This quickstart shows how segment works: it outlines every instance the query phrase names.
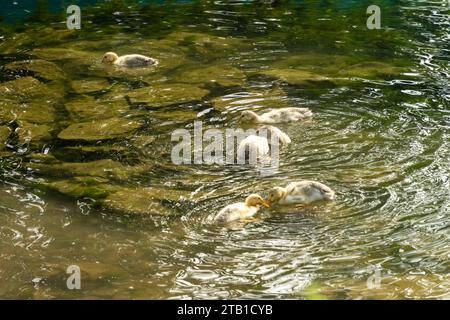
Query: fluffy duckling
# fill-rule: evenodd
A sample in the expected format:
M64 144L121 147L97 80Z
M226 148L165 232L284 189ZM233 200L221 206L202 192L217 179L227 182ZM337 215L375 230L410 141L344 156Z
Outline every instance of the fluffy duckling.
M239 144L237 151L237 159L242 160L253 162L260 160L268 156L270 151L269 147L269 143L267 138L254 135L250 135L243 139Z
M134 54L124 55L119 57L116 53L112 52L107 52L102 59L102 63L111 64L122 67L139 67L153 65L158 65L158 60L142 55L138 54Z
M269 123L267 124L279 123L297 121L303 120L308 117L312 117L312 111L308 108L301 108L292 107L286 108L276 109L263 114L259 115L252 111L243 111L239 118L239 123Z
M276 187L269 190L268 202L270 205L277 203L282 205L295 204L308 204L320 200L335 200L335 192L330 188L324 184L315 181L303 180L304 181L295 182L291 183L284 188L280 187Z
M291 143L291 139L288 135L278 128L270 125L265 125L259 128L258 127L257 133L259 136L263 136L267 133L267 140L268 140L270 144L272 140L272 137L274 137L278 140L281 145L286 145Z
M245 200L245 202L231 204L222 209L214 218L214 221L220 223L227 223L233 221L250 218L256 214L259 210L261 205L269 208L269 205L260 195L256 194L250 194Z

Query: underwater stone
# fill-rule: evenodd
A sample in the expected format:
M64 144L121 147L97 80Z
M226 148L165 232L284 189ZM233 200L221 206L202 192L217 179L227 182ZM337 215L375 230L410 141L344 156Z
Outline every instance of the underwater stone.
M126 94L133 103L144 103L149 106L154 107L159 107L177 104L181 104L190 102L201 101L210 91L188 84L171 84L169 85L156 85L137 89Z
M389 77L396 76L400 75L402 71L401 68L385 63L373 61L364 62L352 65L347 68L340 71L339 73L341 76L352 77L356 77L369 79L373 79Z
M50 133L51 129L48 125L41 125L25 122L27 121L19 121L19 126L16 130L18 137L18 142L22 144L29 143L35 145L40 144L40 142L51 140L52 136Z
M177 31L166 36L165 40L176 41L179 46L189 48L190 54L196 57L200 56L208 59L215 58L222 58L227 54L240 54L242 51L251 49L251 45L243 39L232 37L221 37L204 33Z
M34 170L39 174L45 176L56 178L81 177L93 177L109 179L122 182L129 182L132 177L150 173L155 165L151 164L141 164L133 166L124 165L120 162L109 159L103 159L86 162L63 162L59 160L55 162L31 161L27 164L28 168Z
M163 216L176 214L176 212L161 204L160 201L163 200L177 201L186 200L185 196L189 194L187 192L170 189L148 187L150 188L124 189L110 195L105 199L104 203L107 208L111 210L131 214L158 215L163 215Z
M143 148L153 143L156 139L156 137L152 136L136 136L132 141L133 146L134 146L139 149Z
M108 180L99 178L87 177L77 177L73 180L63 180L54 182L46 183L45 186L49 188L65 195L78 198L83 197L88 197L94 199L99 199L107 197L108 195L117 190L117 188L110 184Z
M18 102L4 101L0 103L0 123L3 119L3 121L8 122L15 120L20 120L32 123L39 124L46 124L53 123L56 117L54 105L50 103L44 102L24 102L20 103Z
M0 96L2 97L2 101L9 100L16 102L33 101L54 102L58 101L62 99L64 95L64 89L59 87L51 86L44 84L32 77L23 77L18 79L2 83L0 86Z
M67 159L71 161L85 161L88 159L111 158L111 157L118 158L124 158L129 156L129 155L133 156L132 150L123 146L108 145L104 145L92 146L88 145L86 146L69 146L54 150L53 153L61 159Z
M35 57L39 59L50 61L76 60L78 62L84 62L91 60L95 57L95 54L77 50L62 48L35 48L30 54Z
M329 85L333 85L333 79L328 78L324 76L318 74L303 70L293 69L273 69L260 72L267 76L277 78L286 83L297 86L305 86L309 87L312 86Z
M123 170L124 166L119 162L108 159L101 160L86 162L59 162L53 163L31 162L28 164L30 168L39 171L39 173L53 177L62 177L87 176L104 178L108 178L116 175L115 172Z
M92 141L113 139L130 136L144 124L141 121L122 118L110 118L108 119L97 120L88 122L76 123L71 125L59 133L58 138L65 140L75 140Z
M4 149L6 145L6 143L11 133L11 129L7 126L0 126L0 150Z
M17 76L30 76L46 81L58 81L65 80L66 78L64 71L55 64L51 62L39 59L34 60L15 61L5 66L5 72L10 73Z
M202 84L211 83L215 83L221 86L227 87L240 86L244 85L246 78L245 74L240 70L224 63L225 64L218 64L211 66L205 66L199 65L194 68L189 69L173 77L173 81L181 82Z
M99 119L104 119L121 116L125 113L130 109L125 99L117 100L108 100L100 101L90 96L78 96L75 100L65 103L65 107L67 111L69 111L70 115L73 120L78 122L82 122Z
M111 84L106 79L102 78L86 78L88 79L78 80L72 81L71 84L73 89L76 93L81 94L90 93L98 91L105 90L111 87Z

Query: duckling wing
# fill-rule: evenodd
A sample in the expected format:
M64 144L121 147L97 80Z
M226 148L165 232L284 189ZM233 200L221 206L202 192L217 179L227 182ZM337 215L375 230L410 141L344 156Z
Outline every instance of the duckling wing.
M223 223L241 219L241 214L245 214L248 209L248 207L244 204L246 203L235 203L227 206L220 210L218 214L217 214L214 219L216 222Z
M335 197L335 193L331 188L326 185L319 182L312 181L312 187L313 187L318 191L320 192L322 196L326 199L333 200Z
M149 65L156 64L156 60L152 58L145 56L137 54L133 54L129 55L126 55L121 57L117 60L117 64L122 66L131 67L136 67Z

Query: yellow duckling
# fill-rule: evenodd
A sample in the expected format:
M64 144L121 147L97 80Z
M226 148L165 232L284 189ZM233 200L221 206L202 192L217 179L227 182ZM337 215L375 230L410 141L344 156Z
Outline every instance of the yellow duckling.
M138 54L134 54L124 55L119 57L116 53L112 52L107 52L102 59L102 63L111 64L122 67L139 67L153 65L158 65L158 60L142 55Z
M251 194L245 199L245 203L243 202L231 204L222 209L214 218L214 221L220 223L227 223L232 221L250 218L256 214L259 210L261 205L269 208L269 205L260 195L256 194Z
M269 190L268 203L271 205L275 203L283 205L296 204L308 204L320 200L335 200L335 192L330 188L324 184L315 181L303 180L304 181L295 182L288 184L285 188L281 187L276 187Z
M312 117L312 111L308 108L300 108L292 107L286 108L276 109L263 114L259 115L252 111L242 111L238 121L241 123L266 123L270 124L277 123L290 122L303 120L308 117Z

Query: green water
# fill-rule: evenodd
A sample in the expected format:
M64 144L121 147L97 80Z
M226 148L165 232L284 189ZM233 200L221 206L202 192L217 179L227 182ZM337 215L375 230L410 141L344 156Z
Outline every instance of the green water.
M370 2L276 2L272 5L247 2L199 2L141 7L116 2L82 8L82 30L66 31L64 16L46 13L44 9L21 24L1 24L0 33L0 283L0 298L42 299L61 298L167 299L172 298L247 298L351 299L450 298L449 196L450 184L449 155L449 10L447 1L381 1L382 30L368 30L366 9ZM274 175L262 176L256 169L244 166L174 165L171 160L171 133L177 129L192 129L194 120L203 121L203 128L235 128L240 110L265 110L287 106L308 107L315 113L312 121L279 125L294 141L280 153L280 167ZM302 179L319 180L337 191L336 202L315 204L303 209L290 208L263 210L254 222L223 227L213 224L210 219L223 207L256 191L265 196L271 187ZM122 70L101 65L101 57L107 51L148 54L161 62L157 68ZM81 290L67 290L67 266L79 265L82 273ZM380 287L370 289L367 283L377 267L381 273Z

